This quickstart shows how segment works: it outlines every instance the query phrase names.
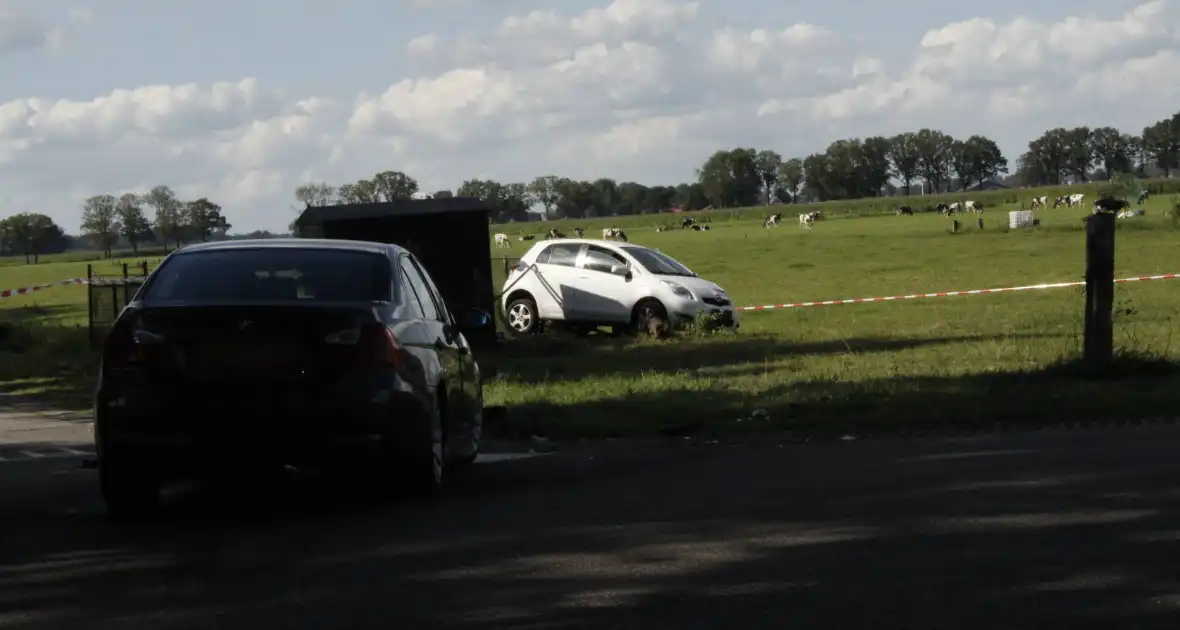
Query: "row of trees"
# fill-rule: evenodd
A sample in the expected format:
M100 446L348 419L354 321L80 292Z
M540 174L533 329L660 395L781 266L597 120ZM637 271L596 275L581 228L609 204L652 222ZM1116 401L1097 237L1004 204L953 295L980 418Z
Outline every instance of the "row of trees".
M1057 185L1109 179L1122 172L1140 177L1169 176L1180 167L1180 112L1145 128L1136 136L1111 127L1054 128L1031 142L1013 166L993 140L978 134L961 140L931 128L889 137L878 136L834 141L825 151L806 156L785 158L775 151L744 148L717 151L697 170L695 181L674 186L650 186L604 178L585 182L548 174L527 182L505 183L476 179L464 181L453 194L480 198L493 207L496 222L528 219L527 209L542 208L549 217L660 212L673 208L738 207L778 202L793 203L920 193L926 194L967 190L994 180L1008 186ZM420 189L415 178L398 171L383 171L370 178L337 187L322 182L305 184L296 189L295 198L307 207L411 198ZM452 196L451 190L432 193L436 197Z
M34 263L39 261L39 256L43 254L60 253L68 247L69 239L64 230L46 215L38 213L21 213L0 219L0 256L24 256L26 263Z
M113 247L122 240L132 247L137 255L139 246L144 243L160 242L164 244L173 243L178 247L186 242L206 241L215 236L224 237L231 226L223 214L221 206L204 197L189 201L179 199L169 186L160 185L143 194L127 193L117 197L109 194L97 195L89 198L82 204L81 233L101 248L107 257L111 256Z
M220 206L205 197L190 201L181 200L168 186L157 186L146 194L96 195L83 202L80 227L80 239L69 235L47 215L36 213L23 213L0 219L0 256L24 256L27 262L37 262L40 255L58 253L79 245L78 240L84 240L103 251L106 257L111 257L113 248L124 242L138 255L140 245L148 244L181 245L187 242L206 241L212 238L225 238L231 226L223 214Z

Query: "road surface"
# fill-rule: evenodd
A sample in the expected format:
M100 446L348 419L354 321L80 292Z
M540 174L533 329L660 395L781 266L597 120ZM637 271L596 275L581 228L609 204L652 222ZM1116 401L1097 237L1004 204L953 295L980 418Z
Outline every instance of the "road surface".
M374 504L337 483L307 480L215 490L178 489L167 517L152 525L117 525L104 519L92 470L80 469L78 457L30 458L0 464L0 628L190 628L747 629L1180 628L1180 458L1180 428L1146 428L931 440L852 442L816 445L622 447L567 450L542 458L477 465L453 485L450 497L432 504Z

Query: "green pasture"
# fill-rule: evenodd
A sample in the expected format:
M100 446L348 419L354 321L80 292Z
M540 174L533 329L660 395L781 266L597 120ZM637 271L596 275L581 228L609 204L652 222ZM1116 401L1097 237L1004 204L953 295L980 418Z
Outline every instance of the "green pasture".
M1080 354L1084 297L1078 288L742 313L740 332L706 337L690 335L674 341L581 340L553 337L509 343L498 363L499 377L487 387L488 403L508 405L522 430L569 436L599 436L787 430L813 434L896 430L900 428L954 429L997 424L1055 424L1174 412L1173 376L1149 375L1180 357L1180 339L1175 336L1180 307L1180 279L1118 285L1116 343L1122 356L1145 374L1115 384L1084 380L1069 373L1069 362ZM831 218L805 230L789 219L780 227L766 231L758 220L715 221L710 232L629 228L629 240L664 251L726 288L739 306L989 288L1081 280L1084 272L1084 218L1089 209L1039 210L1040 228L1008 231L1006 210L986 210L981 231L971 215L960 216L965 232L948 234L950 220L934 215ZM1180 272L1180 230L1164 212L1174 200L1160 196L1145 206L1148 216L1119 221L1116 264L1119 277ZM519 256L529 245L516 243L498 256ZM610 220L582 221L587 229L599 229Z

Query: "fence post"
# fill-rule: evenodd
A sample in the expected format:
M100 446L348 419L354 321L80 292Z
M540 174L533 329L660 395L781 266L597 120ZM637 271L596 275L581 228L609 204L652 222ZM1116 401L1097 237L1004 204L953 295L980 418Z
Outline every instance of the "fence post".
M1109 367L1113 359L1113 313L1114 291L1115 217L1114 213L1100 212L1088 216L1086 224L1086 253L1084 343L1083 363L1092 371L1100 371Z
M92 347L95 343L94 326L94 316L95 310L94 306L92 282L93 273L92 264L87 263L87 280L86 284L88 311L88 339Z

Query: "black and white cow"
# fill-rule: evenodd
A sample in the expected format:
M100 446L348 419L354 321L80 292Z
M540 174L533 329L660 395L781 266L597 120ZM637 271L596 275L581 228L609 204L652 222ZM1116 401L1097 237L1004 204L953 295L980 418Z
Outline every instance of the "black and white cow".
M898 216L913 216L914 212L911 206L897 206L894 213Z
M775 213L766 218L764 222L764 228L768 229L779 225L782 217L782 213Z

